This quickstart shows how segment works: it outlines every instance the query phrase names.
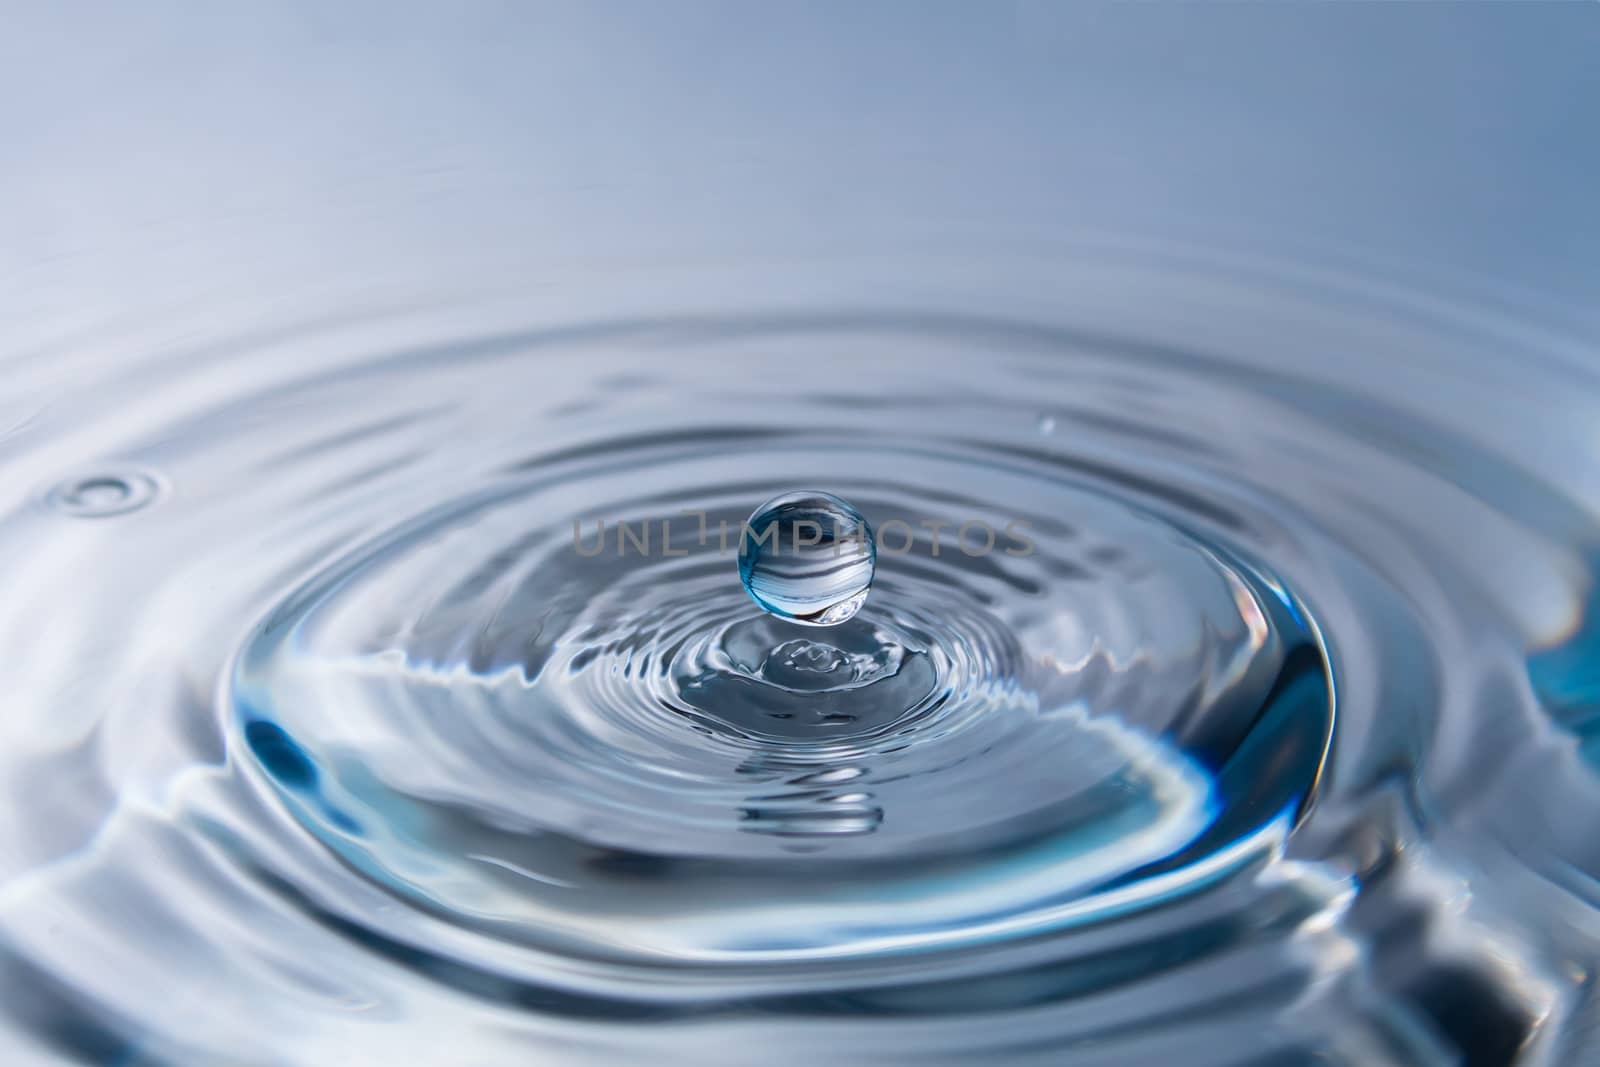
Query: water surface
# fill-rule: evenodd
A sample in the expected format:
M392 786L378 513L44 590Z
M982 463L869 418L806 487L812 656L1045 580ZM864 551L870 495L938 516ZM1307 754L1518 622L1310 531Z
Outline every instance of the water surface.
M1593 26L1568 9L1277 9L823 8L762 22L710 5L417 13L403 8L22 16L6 78L55 93L49 113L0 93L23 153L7 161L0 411L0 990L0 1059L9 1064L619 1063L1576 1064L1592 1059L1600 791L1593 599L1597 561L1595 215L1578 173L1595 152L1569 102L1594 95ZM836 493L882 537L867 598L822 628L763 611L715 531L795 489Z

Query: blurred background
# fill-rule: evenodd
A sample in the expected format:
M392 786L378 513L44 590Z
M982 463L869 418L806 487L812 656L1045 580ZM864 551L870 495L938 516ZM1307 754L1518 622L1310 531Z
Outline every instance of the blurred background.
M823 260L888 251L1037 248L1088 229L1209 247L1272 248L1293 256L1455 280L1510 299L1526 296L1588 322L1599 291L1600 208L1590 186L1600 164L1600 26L1592 3L1330 4L850 3L352 3L7 4L0 46L0 275L9 334L50 340L98 318L212 301L346 303L351 296L436 299L447 280L467 292L508 279L559 286L572 272L777 256Z

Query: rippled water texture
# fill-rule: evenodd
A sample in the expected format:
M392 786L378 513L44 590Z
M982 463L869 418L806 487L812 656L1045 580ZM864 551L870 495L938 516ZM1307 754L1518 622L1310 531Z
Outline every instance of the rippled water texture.
M888 1063L1502 1065L1600 1062L1592 976L1600 962L1600 705L1595 353L1578 326L1445 274L1402 281L1316 259L1080 232L1070 239L919 246L910 239L683 260L667 254L541 271L536 240L489 270L442 234L367 287L329 270L318 300L243 288L110 314L0 347L0 1062L138 1065ZM739 558L739 529L767 500L822 491L828 539L865 531L873 558ZM425 230L430 208L411 201L383 219ZM546 195L519 183L500 204Z

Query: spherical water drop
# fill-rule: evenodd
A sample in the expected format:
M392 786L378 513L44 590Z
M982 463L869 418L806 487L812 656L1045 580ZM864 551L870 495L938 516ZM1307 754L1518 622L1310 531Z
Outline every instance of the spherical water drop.
M746 591L768 613L810 625L831 626L853 617L868 595L875 569L875 547L872 530L864 517L843 499L819 491L800 491L778 495L756 509L740 533L739 572Z

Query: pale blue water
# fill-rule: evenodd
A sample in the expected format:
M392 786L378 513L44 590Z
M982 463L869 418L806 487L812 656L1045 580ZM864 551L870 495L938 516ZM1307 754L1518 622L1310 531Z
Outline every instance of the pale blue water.
M1596 579L1600 548L1600 200L1594 199L1600 36L1594 5L523 4L155 5L7 10L0 68L0 688L0 1064L195 1067L554 1064L1586 1065L1600 1058ZM787 535L769 556L738 536L776 507Z

